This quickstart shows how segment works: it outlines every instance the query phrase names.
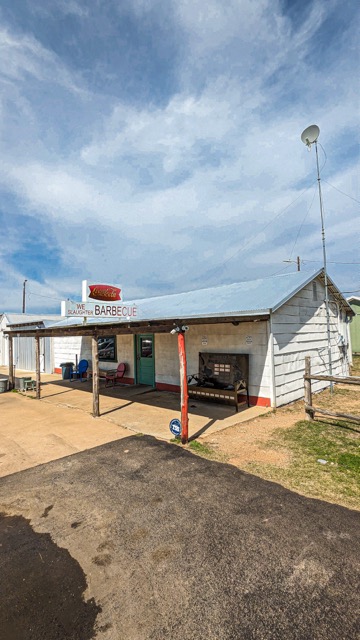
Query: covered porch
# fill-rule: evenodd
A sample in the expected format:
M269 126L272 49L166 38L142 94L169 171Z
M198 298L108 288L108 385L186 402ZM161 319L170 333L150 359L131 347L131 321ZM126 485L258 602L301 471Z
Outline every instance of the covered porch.
M101 405L101 417L108 422L133 432L151 435L164 440L171 440L173 437L169 429L171 419L180 417L180 400L178 392L162 391L143 385L120 385L105 387L105 382L99 381L99 405ZM270 410L260 406L247 407L246 403L240 405L239 413L234 413L234 407L226 405L197 400L189 400L189 440L194 439L204 434L208 435L238 423L249 420ZM91 413L93 405L93 381L63 380L59 374L41 374L41 398L44 403L57 407L76 409L87 415ZM15 370L14 387L18 389L22 376L36 377L36 372ZM0 367L0 377L8 376L7 367ZM26 392L26 396L36 398L36 390Z

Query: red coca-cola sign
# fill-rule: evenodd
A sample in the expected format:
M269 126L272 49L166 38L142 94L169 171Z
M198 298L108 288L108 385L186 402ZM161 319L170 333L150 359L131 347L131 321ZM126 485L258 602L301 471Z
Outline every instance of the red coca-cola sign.
M121 301L121 289L112 285L100 284L89 285L90 292L88 297L91 299L105 301Z

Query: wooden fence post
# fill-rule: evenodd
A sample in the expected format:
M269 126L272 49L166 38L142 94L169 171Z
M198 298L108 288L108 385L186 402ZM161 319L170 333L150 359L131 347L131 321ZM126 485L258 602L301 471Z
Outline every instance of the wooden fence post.
M314 412L311 408L312 406L312 402L311 379L310 380L311 373L311 360L310 356L305 356L305 363L304 386L304 394L305 408L306 420L310 421L314 419Z
M100 417L99 394L99 365L98 342L98 338L96 332L92 336L92 377L93 399L93 417Z
M35 339L35 350L36 372L36 399L40 399L41 397L41 386L40 365L40 336L36 334Z
M13 339L12 335L8 335L9 341L9 390L11 390L15 388L14 364L13 345Z

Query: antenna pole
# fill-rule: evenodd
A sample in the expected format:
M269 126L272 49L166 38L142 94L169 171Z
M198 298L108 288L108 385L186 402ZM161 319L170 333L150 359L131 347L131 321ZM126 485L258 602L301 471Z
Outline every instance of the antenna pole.
M27 279L25 279L23 283L23 292L22 307L22 311L23 315L25 313L26 301L26 285Z
M327 328L328 353L329 369L329 375L332 376L332 366L331 343L330 319L328 289L327 272L326 250L325 239L324 218L323 211L323 204L321 186L321 182L319 166L318 151L317 140L315 140L316 159L317 169L317 175L320 207L321 221L322 235L323 257L324 274L325 292L325 304L326 308ZM330 387L331 393L333 389L333 384L331 381Z

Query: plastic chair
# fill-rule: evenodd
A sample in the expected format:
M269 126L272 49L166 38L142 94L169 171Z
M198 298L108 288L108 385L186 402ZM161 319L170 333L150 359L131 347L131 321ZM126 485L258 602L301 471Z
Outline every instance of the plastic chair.
M108 386L108 382L112 382L112 384L114 387L117 381L122 379L126 370L126 365L125 363L121 363L117 366L117 370L110 370L106 372L105 381L105 386Z
M89 364L87 360L83 359L82 361L81 359L76 369L70 372L70 380L71 382L73 378L79 378L81 382L87 380L85 379L84 375L88 368Z

